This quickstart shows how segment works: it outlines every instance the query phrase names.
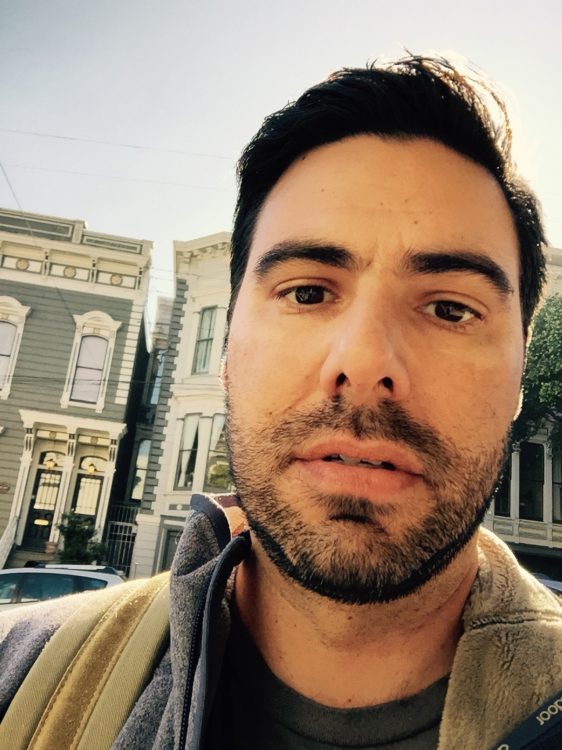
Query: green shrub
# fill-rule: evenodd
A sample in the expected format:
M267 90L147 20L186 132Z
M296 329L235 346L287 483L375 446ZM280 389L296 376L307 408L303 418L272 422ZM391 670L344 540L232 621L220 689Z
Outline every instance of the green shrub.
M63 521L57 526L64 539L64 548L58 552L58 558L60 563L89 564L101 561L106 553L106 546L93 539L95 533L94 520L71 511L63 516Z

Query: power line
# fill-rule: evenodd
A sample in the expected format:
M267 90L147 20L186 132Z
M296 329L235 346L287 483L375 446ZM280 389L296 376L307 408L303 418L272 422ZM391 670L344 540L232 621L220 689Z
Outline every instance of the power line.
M21 204L2 161L0 159L0 167L15 202L20 212L24 213ZM69 316L72 317L72 313L68 307L60 289L56 284L54 287L58 292L59 296L64 307ZM32 240L36 240L33 229L31 227L28 219L24 216L24 220L27 225L27 228ZM35 246L39 249L42 249L36 242Z
M105 140L40 132L16 129L0 128L0 132L53 139L96 144L124 148L182 155L216 159L230 161L234 161L236 158L223 155L166 148L120 142L105 141Z
M130 177L119 175L111 175L72 170L68 170L57 168L52 168L29 165L11 163L6 165L13 168L54 173L58 173L71 175L130 182L169 186L197 190L219 191L230 192L230 188L215 186L196 185L185 183L151 179Z

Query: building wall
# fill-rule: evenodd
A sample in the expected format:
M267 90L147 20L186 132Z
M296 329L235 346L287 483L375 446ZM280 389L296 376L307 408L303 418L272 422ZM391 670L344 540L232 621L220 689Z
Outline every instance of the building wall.
M226 327L226 310L228 302L228 235L224 233L186 243L175 242L177 290L170 334L166 368L166 384L162 386L161 401L157 408L154 435L142 512L137 517L138 531L134 549L131 576L150 575L165 566L187 516L191 493L204 490L205 472L214 416L224 414L224 397L219 377L221 357ZM192 486L188 489L176 485L179 455L185 416L191 414L200 414L197 459ZM216 309L208 372L201 374L193 374L193 364L201 309L212 308Z
M108 299L98 295L48 289L33 285L7 281L0 279L0 296L11 296L30 309L25 324L15 367L9 399L0 402L0 423L6 428L0 439L0 481L11 488L0 494L0 529L5 527L11 509L25 433L19 409L43 411L58 410L67 374L75 332L74 314L82 314L95 310L103 310L123 324L117 333L103 412L104 419L123 421L125 406L116 402L119 376L128 332L131 326L132 300ZM91 410L70 405L65 413L75 416L91 416Z
M56 510L48 528L50 542L58 541L57 521L69 507L74 492L89 485L99 491L95 519L101 533L116 466L117 447L124 432L132 373L139 346L151 245L143 241L88 232L82 222L0 209L0 321L13 322L9 306L21 305L26 314L18 346L11 358L10 379L0 381L0 566L10 545L8 532L16 521L15 542L21 544L28 512L38 491L40 478L55 481ZM108 342L97 403L78 402L70 397L81 334L99 336ZM46 467L39 459L50 453L56 454L56 467ZM89 473L80 465L88 455L97 459L89 463Z

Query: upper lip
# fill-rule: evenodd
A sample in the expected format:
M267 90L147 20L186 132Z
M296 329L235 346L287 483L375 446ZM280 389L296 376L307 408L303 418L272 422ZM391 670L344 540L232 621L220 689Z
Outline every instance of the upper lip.
M320 460L332 455L340 454L353 459L374 462L383 462L393 464L397 470L416 475L423 475L423 468L421 462L411 451L395 443L386 441L364 441L349 439L339 439L335 438L317 442L295 453L295 459L307 461Z

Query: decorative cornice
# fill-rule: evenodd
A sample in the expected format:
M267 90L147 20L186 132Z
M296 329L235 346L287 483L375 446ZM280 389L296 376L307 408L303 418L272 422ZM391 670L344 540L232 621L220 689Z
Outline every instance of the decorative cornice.
M224 232L187 241L174 241L175 276L189 276L191 263L195 261L200 261L215 258L226 258L230 250L230 233Z
M32 410L20 409L19 411L24 427L28 429L41 425L42 426L50 425L64 428L71 434L106 433L112 438L118 440L124 435L127 429L126 424L117 421L113 421L91 418L80 416L75 417L65 413L57 412L44 412Z

